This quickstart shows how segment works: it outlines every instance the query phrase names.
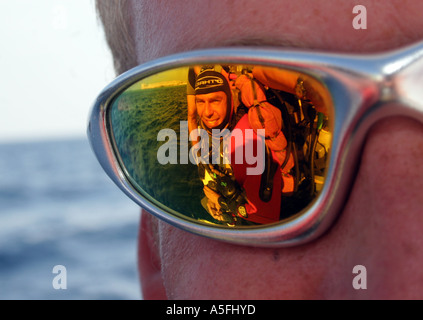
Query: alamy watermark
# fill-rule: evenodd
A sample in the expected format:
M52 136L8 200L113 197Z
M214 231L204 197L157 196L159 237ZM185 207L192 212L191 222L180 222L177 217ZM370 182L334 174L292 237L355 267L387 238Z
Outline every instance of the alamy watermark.
M366 290L367 288L367 270L365 266L361 265L357 265L353 267L352 273L356 275L353 279L352 284L353 288L356 290Z
M354 29L358 30L363 29L367 29L367 8L363 5L355 5L352 11L354 15L355 14L356 14L353 19L352 24Z
M246 175L261 175L264 171L265 143L264 139L265 133L265 129L252 130L254 129L240 129L236 128L230 132L228 129L212 129L211 138L205 129L197 129L188 134L188 121L181 121L179 133L179 147L178 144L178 135L174 130L169 128L160 130L157 136L157 141L166 141L159 148L157 152L157 159L159 163L163 165L170 164L186 164L190 163L196 165L200 162L206 164L232 164L249 165L246 170ZM190 148L190 142L196 141L201 139ZM179 157L178 154L178 146L179 148ZM234 150L231 154L230 150ZM233 147L232 143L236 144Z
M52 285L55 290L66 290L67 288L67 270L65 266L61 265L56 265L55 267L54 265L52 272L54 274L58 274L53 278L52 282Z

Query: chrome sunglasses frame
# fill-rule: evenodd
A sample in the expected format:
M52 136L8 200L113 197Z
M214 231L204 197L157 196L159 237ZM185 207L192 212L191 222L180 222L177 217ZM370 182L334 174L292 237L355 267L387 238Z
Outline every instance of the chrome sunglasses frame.
M386 53L361 55L329 54L320 52L249 48L221 48L188 52L165 57L139 66L119 76L100 93L92 108L88 126L88 135L93 150L104 170L123 192L140 206L157 217L181 229L200 235L237 244L264 247L285 247L302 244L320 236L333 224L346 202L357 168L363 144L369 129L378 121L386 117L395 116L412 117L423 124L423 42L408 47ZM309 75L321 82L329 91L333 105L333 136L330 157L324 187L318 196L307 208L287 221L245 229L227 228L197 223L168 213L147 200L133 187L124 170L120 165L115 151L107 115L109 108L117 96L137 81L162 71L182 66L207 64L211 63L257 65L289 69Z

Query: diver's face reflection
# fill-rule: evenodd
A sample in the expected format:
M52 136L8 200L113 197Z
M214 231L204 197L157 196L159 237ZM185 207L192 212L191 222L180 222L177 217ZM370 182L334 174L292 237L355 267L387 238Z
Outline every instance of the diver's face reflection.
M227 99L226 94L222 91L196 95L196 101L197 111L201 119L205 125L209 128L215 128L221 125L226 117L227 113Z

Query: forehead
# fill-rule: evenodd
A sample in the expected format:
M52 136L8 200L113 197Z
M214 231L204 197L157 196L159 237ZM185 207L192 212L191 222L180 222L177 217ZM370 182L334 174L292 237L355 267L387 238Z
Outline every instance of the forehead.
M253 0L207 0L195 1L189 0L168 1L131 0L131 10L132 32L135 38L135 45L139 63L170 54L195 49L223 46L256 45L310 48L331 51L355 52L360 51L368 52L397 47L423 38L423 0L395 0L385 1L363 0L359 3L367 8L368 30L354 30L352 23L354 16L353 9L358 2L353 0L330 0L326 1L304 0L266 0L265 2Z
M224 99L226 98L226 94L222 91L217 91L219 92L213 92L205 94L197 94L196 97L197 100L216 99L220 99L218 100Z

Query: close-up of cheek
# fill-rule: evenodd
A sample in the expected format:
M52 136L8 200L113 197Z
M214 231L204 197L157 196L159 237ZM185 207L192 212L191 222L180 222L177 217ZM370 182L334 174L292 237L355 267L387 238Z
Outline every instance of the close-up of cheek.
M423 297L421 264L423 263L422 238L417 235L423 226L422 206L423 202L421 195L423 174L421 163L423 155L423 125L408 118L393 117L381 121L371 130L364 148L359 169L347 203L339 219L327 236L328 240L339 243L352 264L366 266L369 286L362 296L376 298L419 298Z
M168 299L316 299L323 296L326 283L325 277L327 264L334 264L328 258L320 254L320 250L309 246L293 249L265 249L232 245L196 236L174 228L164 223L160 223L162 273Z
M140 300L142 319L214 317L266 319L269 313L282 320L289 315L280 300L423 300L423 0L64 0L12 1L0 0L0 210L0 300ZM287 310L301 316L307 310L297 308Z
M170 299L348 299L423 298L421 264L423 264L423 241L418 235L423 226L423 201L421 195L423 176L423 126L407 117L392 117L378 121L369 131L359 157L358 165L346 200L334 225L318 239L296 247L276 248L258 248L234 245L191 234L154 219L156 240L154 248L157 264L166 297ZM162 2L132 3L134 17L132 27L135 38L138 62L193 49L224 46L258 46L291 47L353 53L368 53L397 48L423 39L423 1L361 1L366 10L360 21L354 21L358 14L353 11L357 3L350 1L272 1L267 1L266 8L257 2L249 1L224 2L219 10L220 23L216 23L216 16L202 14L200 2L190 3L183 1L171 10L163 6ZM360 283L367 287L362 291L355 284L357 266L365 269ZM161 38L154 37L164 26L167 31ZM207 2L209 12L217 11L212 2ZM234 14L238 8L246 8L241 14ZM135 18L151 16L150 20ZM366 25L361 30L356 24Z

